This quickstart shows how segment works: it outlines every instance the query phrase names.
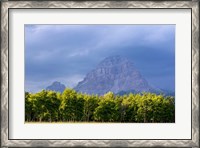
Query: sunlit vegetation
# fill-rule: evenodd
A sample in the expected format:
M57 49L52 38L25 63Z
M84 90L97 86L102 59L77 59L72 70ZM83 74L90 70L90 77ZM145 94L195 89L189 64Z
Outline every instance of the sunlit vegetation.
M119 95L115 95L111 92L106 93L102 96L95 95L91 95L79 93L72 89L67 88L62 94L57 92L51 91L42 90L42 91L34 94L26 92L25 95L25 121L28 122L92 122L104 122L141 123L170 123L175 122L175 106L174 97L169 96L157 95L152 93L132 94L120 96Z

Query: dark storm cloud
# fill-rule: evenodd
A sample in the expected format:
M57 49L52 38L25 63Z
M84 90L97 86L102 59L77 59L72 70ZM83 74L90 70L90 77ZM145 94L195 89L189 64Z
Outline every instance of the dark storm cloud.
M80 80L102 60L106 57L114 55L120 55L128 58L133 61L135 65L142 74L148 81L152 85L159 88L174 90L175 64L175 25L25 25L25 86L26 90L35 92L45 87L54 81L60 81L67 86L72 87L76 85Z

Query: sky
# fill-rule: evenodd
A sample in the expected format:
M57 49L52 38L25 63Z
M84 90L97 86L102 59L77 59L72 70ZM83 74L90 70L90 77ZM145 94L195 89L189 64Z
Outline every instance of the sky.
M25 91L32 92L37 92L44 89L55 81L58 81L62 83L67 87L74 88L86 75L86 74L96 67L101 61L107 57L118 55L130 59L141 74L148 82L152 86L156 88L174 91L175 87L175 25L25 25Z

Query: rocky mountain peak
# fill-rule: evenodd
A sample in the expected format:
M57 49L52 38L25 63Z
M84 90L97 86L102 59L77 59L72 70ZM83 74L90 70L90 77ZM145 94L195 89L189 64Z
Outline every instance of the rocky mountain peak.
M100 67L103 66L110 66L117 65L122 63L129 62L127 59L118 55L116 56L111 56L106 58L102 61L100 62L98 66Z
M124 57L118 56L112 56L106 58L99 63L95 69L89 72L86 76L83 81L79 82L75 89L76 90L80 92L91 94L97 94L101 95L106 93L109 91L116 93L123 91L130 91L130 90L138 92L148 91L152 89L149 85L147 81L142 77L140 73L134 66L133 62Z

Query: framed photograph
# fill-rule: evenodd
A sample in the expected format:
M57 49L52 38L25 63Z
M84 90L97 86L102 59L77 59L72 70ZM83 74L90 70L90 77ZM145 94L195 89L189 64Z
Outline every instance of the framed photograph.
M59 1L3 1L1 5L1 81L1 147L8 147L137 147L199 147L199 1L171 1L167 2L139 1Z

